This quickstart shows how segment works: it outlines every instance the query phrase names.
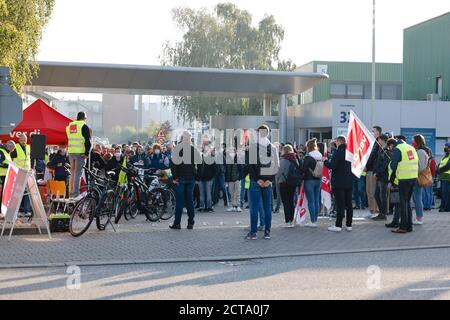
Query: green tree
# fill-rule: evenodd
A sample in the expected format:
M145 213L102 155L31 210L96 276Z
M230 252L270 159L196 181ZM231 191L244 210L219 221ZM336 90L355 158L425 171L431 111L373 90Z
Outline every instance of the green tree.
M282 70L286 71L296 69L295 64L290 60L284 61L279 58L279 54L284 36L284 29L277 23L272 15L266 15L256 26L252 26L252 16L248 11L240 10L236 5L229 3L222 3L215 6L214 13L205 9L194 10L190 8L180 7L172 10L173 19L179 29L184 33L182 42L165 42L160 58L162 65L197 67L206 67L236 69ZM186 120L198 120L207 121L211 115L253 115L262 114L263 97L235 98L201 97L169 97L179 116Z
M10 67L12 87L18 92L22 92L24 85L31 80L38 70L38 66L36 62L36 57L42 35L42 29L48 22L54 7L54 0L0 0L0 65Z

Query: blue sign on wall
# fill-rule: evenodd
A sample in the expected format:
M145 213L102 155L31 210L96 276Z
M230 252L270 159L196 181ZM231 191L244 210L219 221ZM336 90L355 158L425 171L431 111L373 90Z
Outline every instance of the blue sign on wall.
M431 149L434 156L436 153L436 129L424 128L401 128L401 135L405 136L406 140L407 143L412 144L414 135L419 134L423 135L425 139L427 147Z

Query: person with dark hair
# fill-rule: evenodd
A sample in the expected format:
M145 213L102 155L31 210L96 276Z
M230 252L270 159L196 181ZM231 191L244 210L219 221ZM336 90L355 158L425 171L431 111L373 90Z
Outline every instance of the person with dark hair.
M395 229L399 227L400 217L400 211L399 191L398 187L388 182L389 194L389 199L390 209L393 214L393 219L391 223L384 225L388 228L392 228ZM386 149L391 157L392 159L392 152L395 147L397 143L397 140L393 138L389 138L386 143ZM390 177L390 169L388 165L388 177Z
M79 112L77 116L77 120L73 121L67 126L66 131L68 142L68 150L71 172L69 186L69 193L71 198L77 198L80 193L80 184L83 168L89 155L91 148L91 131L86 124L87 117L84 112Z
M389 179L388 168L390 160L390 155L388 154L387 145L388 137L384 133L378 137L377 141L380 147L380 151L377 155L377 157L374 162L373 171L377 180L375 192L375 197L378 207L380 211L379 215L373 218L373 220L378 221L387 219L388 206L388 185Z
M327 168L332 170L331 179L331 185L335 198L337 209L337 217L335 226L331 226L327 229L332 232L341 232L344 214L346 218L346 229L348 232L352 231L353 211L352 199L353 175L351 168L351 163L345 159L346 147L346 137L340 135L336 140L337 149L332 158L324 163Z
M375 197L375 192L377 180L373 172L374 163L378 155L381 150L378 144L375 143L366 165L366 190L369 210L372 215L379 211ZM382 128L378 126L374 126L372 129L373 136L377 139L382 133Z
M398 186L399 190L400 204L401 213L400 220L400 227L397 229L391 231L398 234L403 234L408 232L412 232L413 228L412 217L412 210L410 204L413 192L413 188L418 176L419 159L416 151L414 147L407 144L400 136L392 153L392 157L390 165L391 174L389 180L391 184Z
M257 231L258 217L261 201L263 205L265 218L265 228L264 239L271 239L271 231L272 209L271 203L272 195L272 185L275 176L278 171L279 163L278 152L268 138L270 130L267 126L263 125L257 129L257 140L256 144L251 144L249 152L249 162L248 169L250 177L250 186L249 190L250 204L250 220L251 228L246 237L247 240L257 240Z

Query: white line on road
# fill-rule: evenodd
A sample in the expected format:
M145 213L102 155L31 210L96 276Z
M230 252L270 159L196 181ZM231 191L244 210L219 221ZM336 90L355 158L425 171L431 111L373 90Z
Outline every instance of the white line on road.
M408 291L413 292L430 291L446 291L450 290L450 287L444 287L440 288L422 288L412 289L408 289Z

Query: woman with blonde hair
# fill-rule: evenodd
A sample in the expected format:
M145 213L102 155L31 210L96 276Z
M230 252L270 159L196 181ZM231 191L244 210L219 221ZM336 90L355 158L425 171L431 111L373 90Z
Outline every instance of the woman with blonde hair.
M313 138L306 143L307 154L305 156L301 170L304 176L304 186L305 194L307 198L311 221L305 225L306 227L317 228L318 227L317 223L321 205L321 187L322 181L323 159L323 155L319 152L317 144L317 139Z

